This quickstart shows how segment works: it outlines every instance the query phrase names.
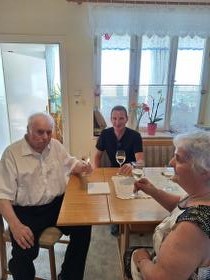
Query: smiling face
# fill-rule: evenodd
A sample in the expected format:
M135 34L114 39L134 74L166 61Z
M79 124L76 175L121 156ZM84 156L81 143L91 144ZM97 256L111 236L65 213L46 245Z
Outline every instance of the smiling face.
M174 169L175 173L173 180L174 181L180 185L188 194L191 194L197 192L197 188L200 186L202 179L202 175L194 168L193 167L192 161L187 154L182 148L177 148L175 151L174 157L171 159L170 164Z
M111 121L114 129L116 133L120 133L124 131L126 124L128 120L128 118L125 111L121 110L113 110L111 114Z
M41 153L49 143L52 137L53 125L52 121L49 116L42 115L38 115L34 117L33 117L28 125L26 138L29 144L36 152Z

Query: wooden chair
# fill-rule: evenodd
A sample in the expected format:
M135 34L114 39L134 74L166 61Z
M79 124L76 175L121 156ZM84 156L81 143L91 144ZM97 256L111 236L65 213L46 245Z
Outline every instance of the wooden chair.
M59 241L62 236L61 232L58 228L54 227L47 227L42 233L39 240L40 248L44 248L48 250L49 252L49 260L50 264L51 280L56 280L57 278L56 271L55 258L54 247L55 243ZM9 270L8 271L7 260L6 242L11 242L10 236L8 228L4 227L6 222L2 219L4 218L0 215L0 248L1 266L2 280L6 280L9 274L11 274ZM44 278L34 278L37 279L41 280Z

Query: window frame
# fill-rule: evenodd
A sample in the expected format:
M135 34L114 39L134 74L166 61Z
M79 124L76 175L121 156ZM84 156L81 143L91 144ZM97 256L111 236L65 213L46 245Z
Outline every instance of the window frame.
M131 35L129 75L128 109L131 103L137 102L139 94L139 82L140 72L141 58L142 36ZM171 36L170 39L169 67L167 86L167 94L165 111L164 118L164 123L162 128L158 128L159 131L170 131L170 123L172 110L172 106L173 92L175 84L175 75L178 46L179 36ZM201 88L201 94L199 110L197 122L196 126L200 126L204 123L205 111L205 106L207 99L207 93L210 87L210 83L208 83L208 79L210 72L210 67L208 58L209 56L210 42L210 38L206 38L206 43L204 47L203 60L203 64L201 72L201 80L200 84ZM100 108L100 101L101 71L101 51L102 53L101 44L101 36L95 36L94 43L94 62L95 70L94 74L95 80L95 87L99 94L95 95L95 107Z

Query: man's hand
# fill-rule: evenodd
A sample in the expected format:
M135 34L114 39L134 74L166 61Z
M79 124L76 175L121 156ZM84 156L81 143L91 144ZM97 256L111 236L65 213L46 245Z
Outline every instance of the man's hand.
M132 167L133 166L129 163L127 163L123 165L119 170L119 174L126 175L127 176L131 175Z
M92 166L90 162L83 161L82 163L81 170L82 174L84 172L86 174L90 174L93 170Z
M34 247L34 236L30 228L21 223L18 223L18 226L16 223L14 226L10 226L10 229L15 240L22 249L27 249L32 247L33 245Z
M78 161L78 162L72 171L72 173L77 174L82 174L84 173L88 175L89 174L93 171L93 169L91 164L88 160L88 162L82 160Z

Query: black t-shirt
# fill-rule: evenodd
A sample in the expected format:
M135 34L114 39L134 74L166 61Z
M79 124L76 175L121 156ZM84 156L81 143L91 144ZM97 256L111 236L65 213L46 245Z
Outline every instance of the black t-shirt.
M106 151L110 160L112 168L113 167L119 167L119 165L116 161L115 156L117 150L124 150L126 154L126 159L125 163L130 163L128 162L136 161L135 157L135 153L139 152L143 152L143 148L141 135L137 132L131 129L126 127L125 132L121 138L122 139L118 140L114 132L114 128L112 126L111 128L107 128L102 131L100 136L99 137L96 146L97 149L101 151Z

